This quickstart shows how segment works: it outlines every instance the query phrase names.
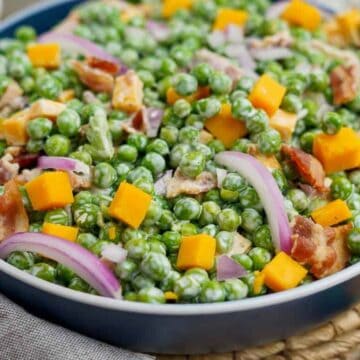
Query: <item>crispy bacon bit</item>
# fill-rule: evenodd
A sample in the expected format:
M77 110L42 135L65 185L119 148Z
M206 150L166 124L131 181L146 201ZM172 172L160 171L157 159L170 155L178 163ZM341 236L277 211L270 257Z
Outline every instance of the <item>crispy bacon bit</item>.
M345 104L353 100L356 96L358 88L358 83L357 76L360 74L357 74L356 67L353 65L340 65L333 69L330 75L331 86L333 91L334 97L334 103L337 105Z
M145 108L142 108L141 110L136 113L128 120L121 123L121 125L124 130L125 131L130 134L139 132L146 133L147 130L149 125L148 120L147 113Z
M198 176L194 179L189 178L182 175L178 168L175 173L173 178L168 182L167 191L167 197L170 198L176 197L178 195L182 194L195 195L206 192L216 187L217 183L216 178L212 173L208 172L203 172Z
M291 35L288 31L282 31L273 35L267 36L261 39L262 38L253 38L249 39L249 43L250 47L258 49L260 48L285 47L289 47L294 43L293 39Z
M23 153L25 154L20 154L15 157L13 161L15 163L19 165L20 169L27 169L35 167L37 164L37 163L39 156L38 154L29 154Z
M325 173L323 168L320 162L313 156L301 150L285 144L282 148L282 152L289 158L289 160L302 179L304 181L315 188L317 190L324 192L328 190L325 186L324 179L325 181Z
M19 164L13 163L13 156L9 154L5 154L0 160L0 184L2 185L17 176L20 168Z
M91 186L91 180L89 176L75 174L74 172L70 171L68 173L73 190L77 191L80 190L89 189Z
M352 225L350 224L333 228L327 227L325 228L318 224L316 224L310 219L301 216L297 216L293 227L292 242L293 240L292 257L299 262L310 267L310 272L317 278L322 278L332 274L344 268L349 258L349 254L345 241L347 233L351 230Z
M233 244L231 250L226 254L230 256L237 254L243 254L247 253L250 249L252 244L251 241L241 235L237 232L234 232Z
M14 180L5 183L4 194L0 198L0 241L4 240L8 236L14 233L19 232L26 232L29 227L29 222L27 214L23 204L22 197L20 192Z
M12 81L7 87L4 93L0 99L0 111L1 109L0 115L3 117L7 117L13 113L17 111L21 110L25 107L27 103L27 99L23 96L23 91L16 81Z
M93 68L86 63L81 61L73 60L71 63L73 69L77 74L81 82L88 86L92 90L97 92L101 92L112 93L114 86L114 80L113 76L106 72L97 68Z
M35 168L30 170L28 169L23 169L21 173L17 176L15 178L16 183L19 184L25 184L30 181L34 179L40 175L41 173L41 169L37 168Z
M112 75L114 75L118 73L120 69L118 64L102 59L95 57L91 57L93 56L87 58L87 63L91 68L98 69L102 70Z
M215 70L219 71L224 72L232 79L234 84L242 77L247 73L238 66L235 65L227 58L210 51L206 49L201 49L195 54L194 61L194 65L201 63L207 63L212 66Z

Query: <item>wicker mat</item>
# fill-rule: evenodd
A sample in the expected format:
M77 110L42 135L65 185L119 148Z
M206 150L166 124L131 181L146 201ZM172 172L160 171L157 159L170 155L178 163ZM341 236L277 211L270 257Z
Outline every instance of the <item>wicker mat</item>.
M309 332L261 347L248 349L238 352L222 354L181 356L158 356L158 360L259 360L263 359L270 360L360 360L360 303L352 309L341 314L328 323L316 329Z

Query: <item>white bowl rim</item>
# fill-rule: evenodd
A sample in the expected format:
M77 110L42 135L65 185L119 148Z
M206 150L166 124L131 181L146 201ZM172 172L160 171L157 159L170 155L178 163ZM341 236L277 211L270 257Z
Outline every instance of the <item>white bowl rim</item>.
M269 307L287 302L296 300L310 296L329 289L353 278L360 274L360 262L326 278L317 280L310 284L304 285L288 291L235 301L212 304L149 304L134 302L124 301L102 297L79 292L42 280L16 268L0 259L0 271L13 278L37 289L68 300L89 305L111 310L153 315L174 316L182 316L186 315L191 316L217 314L246 311L265 307ZM73 2L73 0L52 0L28 7L16 13L1 23L0 27L0 31L9 27L36 13L60 4L64 4Z
M13 278L37 289L65 299L85 304L110 310L153 315L178 316L221 314L259 309L297 300L317 294L350 280L360 274L360 262L323 279L317 280L311 283L289 290L257 297L234 301L218 303L204 304L150 304L126 301L97 296L72 290L62 286L45 281L14 267L3 260L0 260L0 271Z

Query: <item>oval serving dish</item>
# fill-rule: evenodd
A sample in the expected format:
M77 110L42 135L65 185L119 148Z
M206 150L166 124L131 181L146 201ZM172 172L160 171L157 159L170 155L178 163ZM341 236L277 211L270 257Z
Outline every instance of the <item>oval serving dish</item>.
M327 278L292 290L257 298L218 304L186 305L153 305L115 300L76 292L38 279L0 260L0 291L35 314L79 332L115 345L138 351L171 354L188 354L233 351L287 337L318 325L360 300L360 263L352 266ZM40 33L47 30L64 17L73 6L81 2L74 0L60 0L38 5L17 14L0 25L0 37L11 36L15 28L23 23L34 26Z

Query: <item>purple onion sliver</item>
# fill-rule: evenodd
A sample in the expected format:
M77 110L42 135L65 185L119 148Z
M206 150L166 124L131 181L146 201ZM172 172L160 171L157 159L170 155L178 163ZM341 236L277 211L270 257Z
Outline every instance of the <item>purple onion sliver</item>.
M227 255L222 255L218 257L216 265L217 275L217 279L218 281L222 281L230 279L235 279L247 275L247 271L239 264Z
M151 138L156 137L158 133L158 131L162 122L164 112L163 109L155 108L146 108L149 125L148 123L147 135Z
M240 152L229 151L216 154L215 161L221 165L225 166L231 170L237 172L247 180L254 188L257 192L261 200L268 219L273 241L276 249L281 250L289 254L292 246L291 239L291 231L284 203L283 197L272 175L258 160L251 156Z
M148 20L146 24L146 28L157 41L164 41L168 38L170 34L170 30L168 26L164 23L152 20Z
M122 262L126 259L127 255L127 250L116 244L108 244L103 247L103 248L101 252L101 256L105 259L111 262L118 264Z
M114 275L97 257L87 250L79 245L64 239L40 233L17 233L4 240L0 245L0 258L5 259L14 251L27 251L39 253L44 256L68 267L97 291L102 296L121 299L121 288L119 283Z
M64 157L41 156L39 157L37 167L41 169L52 169L69 171L73 171L81 173L88 175L90 174L90 170L89 166L78 160Z

